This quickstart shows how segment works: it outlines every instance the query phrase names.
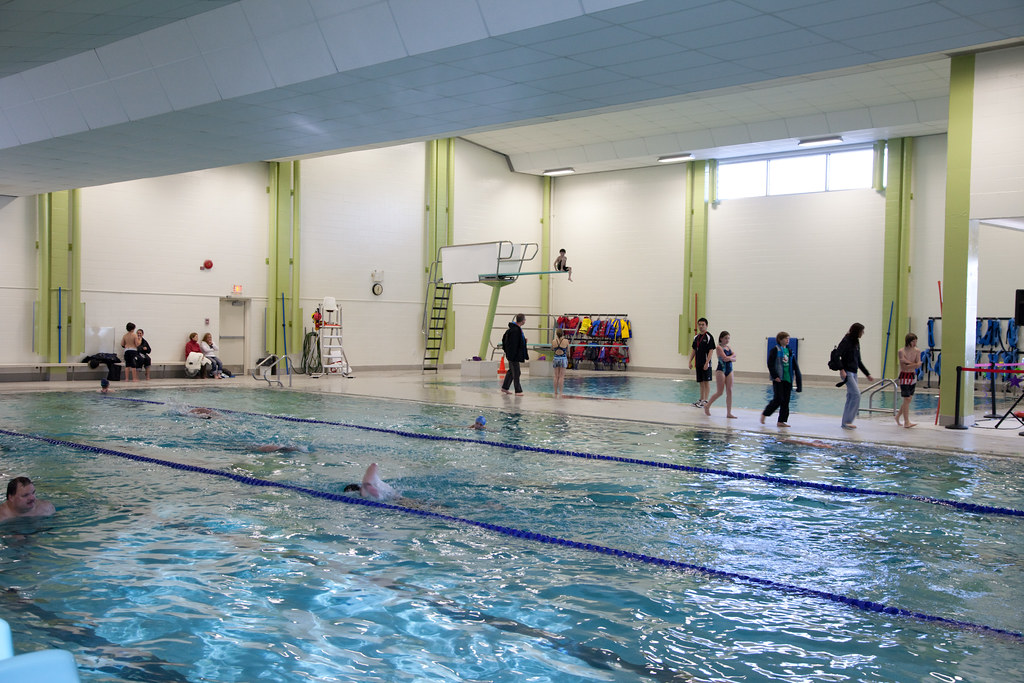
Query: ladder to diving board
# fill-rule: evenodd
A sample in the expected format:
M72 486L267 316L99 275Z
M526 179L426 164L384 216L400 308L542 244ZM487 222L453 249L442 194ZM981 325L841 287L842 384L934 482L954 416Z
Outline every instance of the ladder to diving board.
M440 263L436 261L431 265L431 273L423 321L423 332L425 336L425 343L422 370L438 372L441 357L444 332L451 297L452 285L440 281L436 276Z

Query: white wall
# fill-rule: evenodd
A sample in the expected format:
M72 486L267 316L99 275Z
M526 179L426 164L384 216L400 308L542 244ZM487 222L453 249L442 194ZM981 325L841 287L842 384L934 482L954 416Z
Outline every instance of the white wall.
M32 351L33 323L33 308L38 292L38 254L35 247L36 233L36 199L32 197L22 197L0 205L0 244L4 245L0 251L0 321L0 345L4 350L4 363L28 363L38 361L40 357Z
M979 227L979 248L978 303L977 310L979 318L1000 317L1012 317L1014 313L1015 290L1024 288L1024 231L991 226L983 224Z
M975 219L1024 216L1024 124L1024 47L1016 47L998 51L980 53L976 56L971 175L971 203L970 216Z
M678 354L678 317L682 310L685 209L685 168L682 164L622 171L555 178L553 195L552 252L566 248L569 265L573 267L573 283L562 277L553 278L551 313L593 313L628 314L634 336L629 342L632 367L685 369L686 357Z
M153 359L158 362L181 361L189 332L219 336L219 301L237 284L243 285L243 295L253 297L250 349L254 355L262 350L262 310L265 305L268 210L266 165L256 163L82 189L82 296L86 309L86 327L115 327L118 341L128 320L143 328L154 350ZM201 272L200 267L207 258L215 263L212 269Z
M420 365L423 352L421 321L426 278L424 267L426 145L422 143L302 160L301 225L301 290L306 326L311 327L311 314L324 296L334 296L343 308L345 354L354 367ZM378 297L371 293L373 270L383 271L383 294Z
M946 135L937 135L914 139L913 189L914 197L911 213L911 270L910 279L911 329L919 335L921 348L927 345L927 317L940 315L938 284L943 277L943 246L945 225ZM978 289L977 310L980 318L1013 316L1014 293L1016 289L1024 289L1024 270L1020 263L1024 250L1024 232L981 224L979 228L978 243ZM937 327L935 343L941 345Z
M454 196L454 244L467 244L505 240L515 243L541 243L542 181L540 177L510 172L505 157L465 141L457 139L455 149ZM455 350L446 355L447 364L478 354L492 287L481 284L461 284L454 287L453 294L456 334ZM522 276L515 283L501 288L497 311L501 313L510 312L536 313L540 306L540 276ZM537 257L523 265L523 272L547 271L550 264L541 263L539 251ZM537 318L530 318L524 327L530 342L538 340ZM500 315L495 318L495 326L506 327L511 317ZM490 339L493 344L499 343L502 332L494 331Z
M869 189L730 200L722 202L711 213L709 225L708 320L715 335L724 328L732 333L732 346L739 356L737 372L765 372L766 339L783 330L800 339L801 370L808 375L827 375L827 359L833 347L856 321L867 326L861 350L866 367L876 374L881 374L881 349L888 321L881 318L884 216L884 197Z

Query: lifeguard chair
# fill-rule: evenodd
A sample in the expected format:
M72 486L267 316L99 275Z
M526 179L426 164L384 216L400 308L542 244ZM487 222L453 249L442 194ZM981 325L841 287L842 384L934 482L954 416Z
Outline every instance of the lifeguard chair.
M326 374L339 374L350 378L352 371L342 344L342 317L341 310L334 297L327 296L323 298L317 309L318 316L314 315L319 342L322 372L312 374L316 377Z

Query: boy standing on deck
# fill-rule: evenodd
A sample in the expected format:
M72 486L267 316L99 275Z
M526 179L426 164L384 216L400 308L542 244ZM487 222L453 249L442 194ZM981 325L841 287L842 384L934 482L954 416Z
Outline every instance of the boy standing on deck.
M501 387L501 393L506 394L511 393L510 388L514 382L515 396L523 396L523 391L520 380L521 371L520 363L528 360L527 340L522 330L526 316L522 313L518 313L515 318L515 322L508 323L508 329L503 336L502 343L503 351L508 361L508 368Z
M712 377L712 372L710 366L713 351L716 347L713 335L708 332L708 320L702 317L698 319L698 333L694 338L689 356L689 368L693 369L696 365L696 379L699 389L699 400L691 404L697 407L703 407L707 405L710 394L710 384Z
M779 410L778 427L788 427L789 407L791 392L795 380L797 387L796 392L802 392L802 378L795 357L789 348L790 335L785 332L779 332L776 337L777 345L770 350L767 361L767 365L772 381L773 397L762 413L759 421L764 425L766 417L773 414L775 410Z

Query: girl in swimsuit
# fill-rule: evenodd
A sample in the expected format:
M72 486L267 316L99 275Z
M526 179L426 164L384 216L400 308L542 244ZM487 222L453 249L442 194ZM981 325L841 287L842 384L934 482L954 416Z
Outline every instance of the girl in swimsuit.
M567 367L567 353L569 346L569 340L564 337L564 332L561 328L556 331L556 338L552 346L552 353L553 357L552 364L553 368L554 394L555 397L561 397L563 389L565 372Z
M719 336L717 349L715 349L718 359L715 375L717 384L716 393L711 396L704 408L705 414L710 415L711 404L724 393L726 394L727 418L737 418L731 411L733 394L733 363L736 359L736 355L729 346L730 336L727 331L722 331Z

